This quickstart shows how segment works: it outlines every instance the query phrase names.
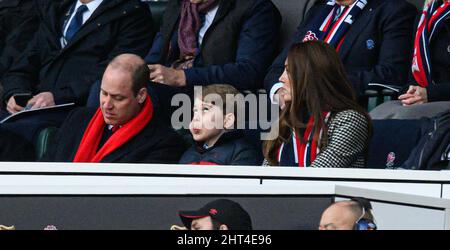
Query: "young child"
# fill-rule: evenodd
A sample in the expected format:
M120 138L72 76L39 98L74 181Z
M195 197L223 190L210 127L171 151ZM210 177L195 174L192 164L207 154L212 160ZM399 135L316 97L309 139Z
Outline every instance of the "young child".
M227 97L232 98L240 93L235 88L229 85L216 84L203 87L201 96L197 95L194 99L193 118L190 124L190 131L196 144L188 149L181 158L180 164L207 165L261 165L262 161L262 152L257 151L254 146L245 139L243 131L235 129L237 122L237 113L239 109L237 101L230 104L231 100L227 101ZM233 107L233 111L227 112L227 107Z

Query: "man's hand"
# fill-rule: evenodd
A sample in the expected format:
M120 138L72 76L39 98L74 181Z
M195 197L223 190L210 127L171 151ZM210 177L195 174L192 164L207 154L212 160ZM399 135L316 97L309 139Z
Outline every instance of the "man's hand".
M18 105L17 104L13 96L11 96L8 101L7 104L7 111L12 114L22 111L25 108Z
M52 93L50 92L43 92L33 97L28 103L28 105L32 105L32 108L30 109L35 109L40 108L54 106L55 104L54 97Z
M399 97L399 98L404 106L408 106L416 104L420 104L427 103L428 101L427 92L426 88L425 88L418 86L410 86L407 92Z
M178 70L170 68L160 65L148 65L148 66L150 70L150 79L151 81L167 85L174 87L182 87L186 86L186 78L185 74L183 70Z

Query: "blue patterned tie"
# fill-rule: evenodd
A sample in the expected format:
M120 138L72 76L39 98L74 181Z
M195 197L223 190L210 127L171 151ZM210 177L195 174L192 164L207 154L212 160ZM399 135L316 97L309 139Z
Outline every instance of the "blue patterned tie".
M81 27L83 24L83 14L90 9L85 5L80 5L82 6L79 6L74 17L72 19L70 23L66 32L65 38L67 42L70 41Z

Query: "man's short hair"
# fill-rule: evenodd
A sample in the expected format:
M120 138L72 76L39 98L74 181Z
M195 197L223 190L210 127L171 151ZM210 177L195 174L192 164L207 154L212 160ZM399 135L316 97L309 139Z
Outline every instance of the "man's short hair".
M150 79L150 73L149 69L147 65L143 59L137 55L131 54L123 54L114 58L110 63L108 67L115 69L119 69L125 72L130 74L132 81L132 90L135 97L141 89L146 87Z
M362 216L362 219L371 220L369 221L374 221L374 217L370 209L369 209L364 208L363 210L362 204L361 204L354 200L350 200L349 203L349 208L352 212L358 218ZM364 211L364 215L363 213Z

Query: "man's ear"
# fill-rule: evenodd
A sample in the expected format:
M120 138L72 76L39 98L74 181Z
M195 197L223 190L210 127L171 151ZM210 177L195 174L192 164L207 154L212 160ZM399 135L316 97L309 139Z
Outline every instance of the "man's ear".
M147 97L147 89L145 88L141 88L138 93L137 96L137 97L139 104L143 104L145 101Z
M229 230L228 226L224 224L222 224L221 226L220 224L219 230Z
M224 120L224 128L227 129L232 129L235 123L236 118L234 114L233 113L229 113L225 115Z

